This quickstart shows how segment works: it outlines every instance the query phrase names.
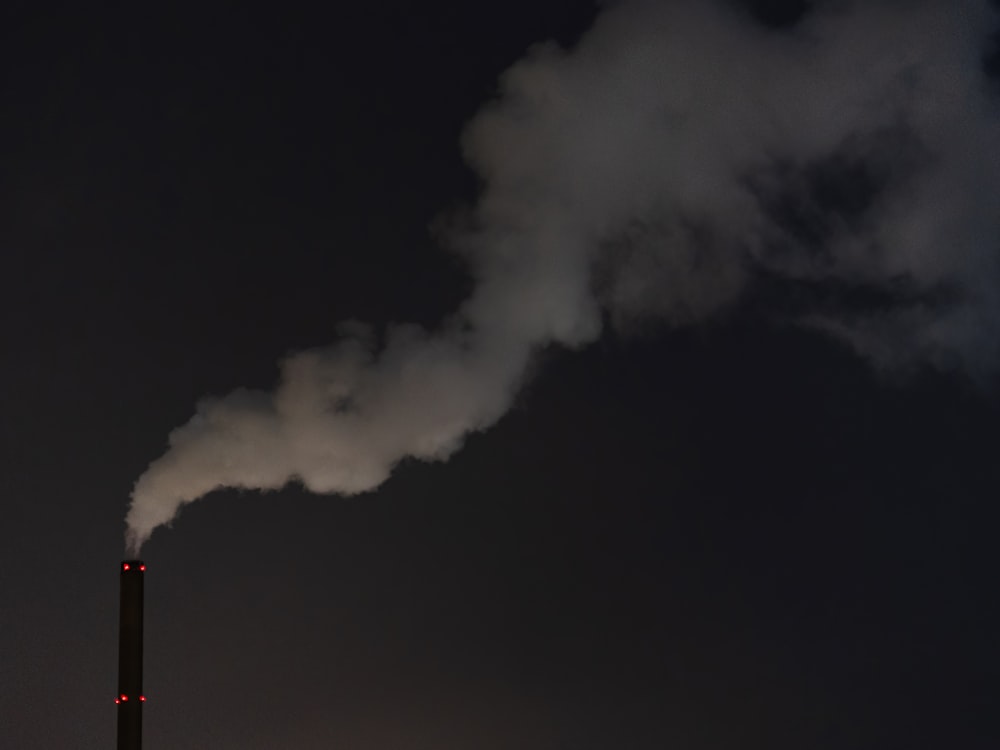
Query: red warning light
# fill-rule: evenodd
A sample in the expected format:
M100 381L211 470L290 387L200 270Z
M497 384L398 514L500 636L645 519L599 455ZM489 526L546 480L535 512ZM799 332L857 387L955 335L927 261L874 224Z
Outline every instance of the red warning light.
M145 696L140 695L140 702L145 702Z
M119 698L116 698L115 701L116 704L120 704L121 702Z
M127 571L130 569L130 565L128 563L124 563L123 566L123 570Z
M128 699L127 695L122 694L119 699L123 702L127 702L129 700Z
M139 570L143 572L145 571L146 567L143 563L139 566Z

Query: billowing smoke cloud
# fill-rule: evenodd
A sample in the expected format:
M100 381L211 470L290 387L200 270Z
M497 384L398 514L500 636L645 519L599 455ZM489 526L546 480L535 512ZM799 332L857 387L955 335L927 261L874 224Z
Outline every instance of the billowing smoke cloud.
M435 330L398 324L379 337L360 323L342 326L338 343L289 356L274 393L241 390L199 403L196 416L170 435L169 450L138 479L127 519L129 544L136 551L156 526L169 522L181 506L219 487L276 489L294 480L319 493L357 493L377 487L401 459L443 460L460 447L465 434L491 426L506 412L524 377L533 352L552 343L577 348L599 337L604 319L623 324L642 317L682 326L735 310L766 288L778 314L841 338L884 368L920 362L957 364L970 372L988 371L996 362L1000 303L997 251L1000 240L1000 137L997 101L981 69L985 39L996 19L986 0L838 2L819 7L790 29L765 28L729 5L693 0L669 3L625 3L608 9L574 49L541 44L501 76L499 95L470 122L462 144L467 161L483 180L482 196L468 214L454 221L447 241L466 259L476 284L472 296Z

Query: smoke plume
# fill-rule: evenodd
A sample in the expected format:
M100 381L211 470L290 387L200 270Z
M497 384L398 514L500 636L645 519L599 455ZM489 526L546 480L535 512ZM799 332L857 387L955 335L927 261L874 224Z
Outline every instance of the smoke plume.
M983 71L984 44L997 19L987 0L835 2L820 5L789 29L768 28L730 4L694 1L665 3L628 2L610 7L572 50L541 43L502 75L497 96L468 123L462 153L483 182L478 204L451 222L446 242L466 260L476 285L470 298L435 330L397 324L380 335L358 322L343 325L336 343L287 357L274 393L243 390L201 402L193 419L170 434L168 450L137 481L127 519L127 540L133 552L184 505L217 488L277 489L294 480L317 493L353 494L378 487L403 457L442 461L458 449L467 433L491 427L508 409L535 351L552 344L578 348L600 337L604 320L623 325L644 317L679 327L735 311L766 289L777 314L845 341L880 367L895 368L920 363L956 365L973 374L992 371L1000 342L1000 274L998 270L1000 163L997 97Z

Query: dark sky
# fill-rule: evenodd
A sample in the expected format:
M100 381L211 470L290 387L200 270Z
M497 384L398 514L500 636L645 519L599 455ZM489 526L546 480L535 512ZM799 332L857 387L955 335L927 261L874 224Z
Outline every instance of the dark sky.
M613 327L584 349L545 348L510 413L443 464L405 460L381 489L352 498L314 496L296 486L272 493L221 491L189 507L146 545L145 747L157 749L543 750L995 748L999 742L1000 608L996 594L1000 427L995 376L934 363L888 373L836 339L784 322L774 311L841 298L843 289L761 284L742 306L699 325ZM463 125L496 93L497 76L540 40L575 41L598 11L584 2L414 3L395 0L368 10L258 10L236 3L43 11L23 2L0 18L0 343L0 747L107 748L114 743L118 575L124 515L132 485L202 396L274 384L278 360L290 351L328 343L340 320L439 322L466 298L473 283L463 263L435 242L434 218L476 199L478 184L458 148ZM768 33L785 34L800 21L803 3L730 3ZM786 224L809 217L787 196L778 206ZM814 200L842 208L842 184Z

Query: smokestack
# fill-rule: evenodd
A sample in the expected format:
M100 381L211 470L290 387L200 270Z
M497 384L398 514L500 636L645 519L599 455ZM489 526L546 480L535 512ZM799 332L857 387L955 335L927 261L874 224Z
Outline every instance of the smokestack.
M118 706L118 750L141 750L141 708L145 699L142 690L143 618L143 585L145 565L141 560L126 560L121 563L120 601L119 667L118 694L115 701Z

